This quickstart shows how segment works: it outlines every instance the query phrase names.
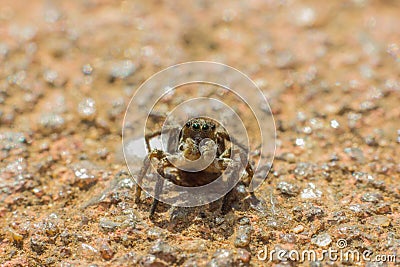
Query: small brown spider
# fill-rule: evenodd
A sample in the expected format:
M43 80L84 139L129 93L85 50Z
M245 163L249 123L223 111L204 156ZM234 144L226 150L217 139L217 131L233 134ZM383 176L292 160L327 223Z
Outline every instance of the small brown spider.
M169 153L157 149L151 150L150 143L151 138L161 135L161 131L157 131L146 135L145 140L149 153L139 174L136 187L135 202L139 203L142 190L139 185L146 173L150 165L150 161L154 158L158 159L157 171L162 177L179 186L194 187L205 185L214 181L225 171L232 160L230 158L232 152L230 143L233 143L242 149L247 150L243 146L231 138L223 127L219 123L212 119L205 117L198 117L189 120L180 130L178 149L187 160L194 161L198 160L201 156L201 150L205 155L209 151L214 152L215 158L212 163L200 171L194 172L175 168L175 172L164 172L166 168L174 168L174 165L170 162L171 156ZM155 190L155 197L152 204L149 217L153 217L157 206L159 202L157 198L161 193L163 186L164 180L160 179L161 182L157 182ZM244 185L249 186L254 173L249 162L246 167L247 177L242 181ZM222 207L222 211L226 211L228 203L227 202L229 193L224 196ZM210 147L211 142L216 145L216 151ZM205 140L211 140L212 142L204 141Z

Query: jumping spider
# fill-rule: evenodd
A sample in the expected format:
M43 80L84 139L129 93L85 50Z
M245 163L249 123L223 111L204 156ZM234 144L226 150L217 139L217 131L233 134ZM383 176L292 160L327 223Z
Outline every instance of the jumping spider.
M205 185L214 181L227 169L228 165L232 160L230 158L232 150L231 143L233 143L242 149L247 150L244 146L240 144L230 137L224 128L216 121L207 117L199 117L188 120L180 130L178 149L185 158L191 161L195 161L201 157L201 151L210 150L209 144L206 140L212 140L216 147L215 157L212 163L202 170L197 172L191 172L175 168L176 171L172 174L164 169L174 167L168 158L170 154L161 150L156 149L152 150L150 146L150 140L155 137L161 135L162 131L157 131L146 135L145 140L149 155L145 158L143 166L138 176L135 195L135 202L139 203L142 189L139 186L150 165L150 161L154 158L158 159L157 171L162 177L179 186L194 187ZM155 187L155 196L150 211L150 219L154 215L158 202L157 198L161 193L164 181L163 179L159 179ZM247 177L241 181L244 185L248 187L254 174L253 169L248 161L245 169L247 173ZM224 196L221 211L226 211L228 204L228 197L232 190ZM250 196L254 196L252 191Z

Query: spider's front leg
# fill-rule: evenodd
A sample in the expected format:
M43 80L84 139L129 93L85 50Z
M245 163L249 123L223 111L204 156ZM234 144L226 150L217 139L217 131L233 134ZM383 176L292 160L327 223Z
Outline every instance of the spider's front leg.
M231 152L230 148L224 152L218 160L218 164L221 171L222 169L224 175L228 175L227 180L228 184L238 180L232 178L240 175L239 173L240 167L242 163L236 162L229 158L221 158L223 155L228 156ZM239 183L242 183L244 186L249 187L251 183L254 173L253 169L249 161L246 166L245 170L247 174L244 178L240 177ZM222 213L227 213L230 209L230 203L232 198L234 198L234 193L235 187L231 187L233 188L224 196L221 209ZM252 199L257 199L255 196L253 191L250 191L249 194ZM225 172L230 165L232 168L230 174L225 174ZM241 161L243 162L243 158Z
M154 150L150 152L148 156L145 157L143 164L143 166L140 171L138 175L137 180L135 194L135 203L139 203L140 201L141 194L142 190L140 186L147 172L153 158L158 158L156 159L160 160L166 156L164 152L160 150L156 149L154 149Z
M178 129L175 127L170 127L163 130L159 130L149 133L146 134L144 138L145 140L146 148L148 152L148 156L144 158L143 166L140 171L138 177L135 192L135 203L139 203L140 201L141 194L142 190L140 186L140 183L141 185L143 179L147 172L151 162L151 159L156 158L160 160L165 157L166 157L166 153L160 150L156 149L152 150L150 144L151 139L157 136L160 136L163 132L167 132ZM172 146L171 145L172 137L169 141L168 146Z
M245 169L247 174L247 177L243 180L244 186L249 187L251 183L252 179L254 175L254 171L253 168L247 158L242 157L241 159L242 163L247 162ZM236 145L240 148L247 154L248 154L248 149L234 138L229 136L226 132L222 132L217 135L220 139L228 141ZM226 158L231 156L231 148L229 148L225 150L221 156ZM253 196L254 196L254 192L252 191L249 193Z
M234 188L234 184L240 177L239 171L240 169L240 163L236 162L233 160L229 158L223 158L219 157L221 158L216 159L215 165L216 164L218 169L222 171L222 179L228 183L228 186L233 188L228 192L228 193L224 195L222 202L221 210L223 214L227 213L229 210L229 203L233 193Z

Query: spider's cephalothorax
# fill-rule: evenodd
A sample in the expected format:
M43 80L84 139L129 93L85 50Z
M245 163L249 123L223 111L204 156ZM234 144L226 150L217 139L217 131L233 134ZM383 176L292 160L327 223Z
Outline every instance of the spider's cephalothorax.
M211 119L203 117L198 117L200 118L195 118L188 121L186 123L182 128L180 132L179 139L179 144L178 149L183 152L184 157L190 160L196 160L201 156L199 146L202 140L209 139L215 142L217 146L217 153L216 157L218 157L222 154L225 149L225 145L224 141L221 137L217 129L217 123Z
M161 130L145 136L147 146L150 154L146 158L142 169L138 178L138 184L136 190L136 202L140 201L141 189L139 185L145 175L150 164L151 159L155 158L158 160L157 171L161 176L173 183L180 186L193 187L205 185L217 179L232 162L230 158L231 152L231 143L233 142L224 128L219 123L212 119L205 117L197 117L189 120L181 127L179 137L178 149L187 160L193 161L198 160L201 156L201 152L207 153L208 146L204 145L204 141L211 140L216 146L215 159L209 166L197 172L187 171L176 168L168 159L172 156L168 153L157 149L151 150L150 145L150 139L161 134ZM245 184L248 185L253 175L252 166L248 163L246 167L248 178ZM155 198L149 215L152 216L159 201ZM161 193L163 185L163 179L161 183L156 185L156 195ZM225 195L223 206L225 206L227 197ZM166 172L165 170L171 168L175 170ZM240 147L243 147L239 144L234 143Z

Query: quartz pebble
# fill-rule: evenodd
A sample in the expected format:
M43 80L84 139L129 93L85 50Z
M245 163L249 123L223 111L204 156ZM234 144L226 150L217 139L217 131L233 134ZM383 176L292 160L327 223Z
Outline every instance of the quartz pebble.
M283 181L278 183L277 188L282 194L290 196L295 196L299 194L300 189L297 185Z
M304 230L304 226L300 225L299 225L292 229L293 232L297 234L303 232Z
M374 192L376 193L366 193L361 196L361 200L365 202L368 202L377 203L383 199L382 195L380 193Z
M327 247L332 243L332 239L330 235L327 233L323 233L316 236L311 239L311 243L312 243L320 247L326 248Z
M313 199L320 198L322 196L322 192L320 190L316 189L316 187L313 183L309 183L307 188L303 189L303 191L301 193L301 198L306 199Z
M86 98L80 102L78 106L78 112L81 118L87 120L93 120L96 114L96 105L95 101L91 98Z
M112 232L116 230L120 225L120 223L117 223L113 221L109 220L105 218L101 218L99 224L100 227L103 231L108 232Z
M113 78L118 78L123 79L128 77L132 74L133 74L136 69L136 67L134 63L132 61L128 60L124 60L122 61L116 62L112 64L110 72L110 76Z
M39 124L41 127L40 129L43 133L48 134L50 133L59 132L63 130L65 125L65 121L63 117L61 115L53 113L47 113L49 114L44 114L40 117Z

